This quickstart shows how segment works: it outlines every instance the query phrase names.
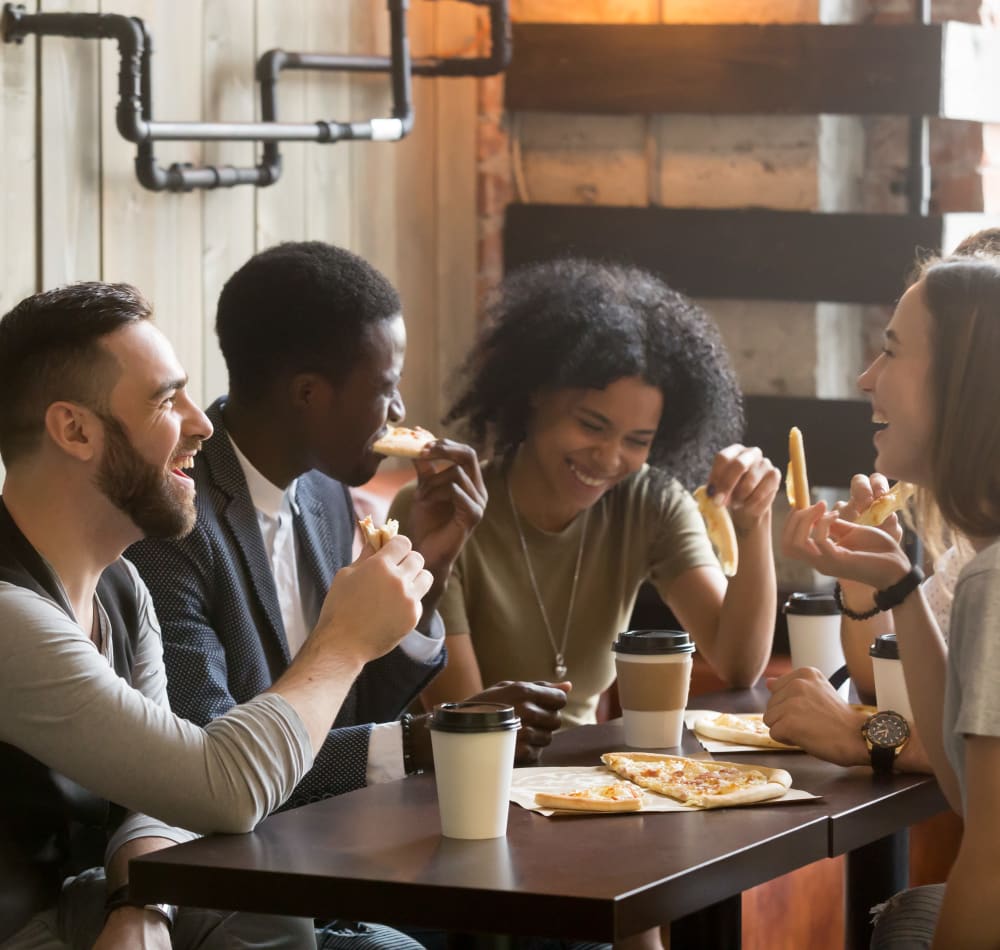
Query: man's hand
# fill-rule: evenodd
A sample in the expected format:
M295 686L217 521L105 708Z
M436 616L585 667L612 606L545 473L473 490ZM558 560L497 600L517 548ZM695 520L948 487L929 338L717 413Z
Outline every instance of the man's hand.
M311 649L348 649L362 664L388 653L415 625L421 613L421 601L432 583L432 575L423 568L424 558L412 548L408 538L396 535L376 553L367 548L355 563L337 572L324 601L318 621L309 639Z
M172 950L169 926L163 916L155 912L136 907L127 906L117 909L109 915L104 927L93 945L93 950Z
M469 698L469 701L501 703L514 706L522 722L517 737L515 762L522 765L538 763L544 748L552 742L552 735L561 725L560 711L566 704L567 694L571 687L569 681L555 684L544 682L502 681Z
M425 449L424 455L414 461L418 477L407 522L407 530L415 548L423 555L427 568L435 577L432 595L440 596L453 564L469 536L482 518L488 497L476 453L470 446L442 438Z
M819 670L808 667L795 670L779 678L768 680L767 684L772 694L763 718L769 729L774 740L801 747L807 753L842 766L869 764L869 755L860 731L867 715L844 702Z
M728 506L738 535L752 530L762 524L769 525L771 508L781 482L780 472L763 454L759 448L733 444L723 449L716 455L706 483L713 501Z

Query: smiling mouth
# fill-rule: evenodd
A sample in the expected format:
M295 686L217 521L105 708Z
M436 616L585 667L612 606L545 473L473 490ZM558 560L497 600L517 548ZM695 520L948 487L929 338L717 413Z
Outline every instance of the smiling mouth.
M179 457L176 464L171 470L173 474L184 479L191 480L191 476L187 471L194 468L194 453Z
M612 479L607 478L597 478L588 475L583 472L571 462L569 466L573 474L580 482L589 487L597 488L606 486Z

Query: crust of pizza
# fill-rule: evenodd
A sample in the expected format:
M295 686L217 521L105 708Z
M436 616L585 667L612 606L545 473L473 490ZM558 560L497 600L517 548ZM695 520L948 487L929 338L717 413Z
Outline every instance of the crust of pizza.
M786 479L786 490L789 503L793 509L800 510L808 507L810 503L810 495L803 441L801 431L796 427L791 427L789 434L789 464Z
M897 481L892 488L873 502L856 520L856 524L866 526L877 526L882 524L890 515L904 507L915 492L915 485L902 481Z
M437 437L427 430L417 426L412 428L399 426L388 427L386 432L372 444L372 450L377 453L390 456L413 458L421 456L425 446L432 442L436 441Z
M767 748L790 750L798 747L779 742L771 737L768 727L763 721L763 713L749 713L737 714L721 713L700 718L694 724L694 730L697 734L724 741Z
M781 797L791 786L791 777L787 771L758 765L695 759L664 754L628 752L602 754L601 760L611 771L641 787L681 802L685 805L705 809L749 804Z
M641 809L643 793L641 789L629 782L616 782L609 785L591 787L563 793L537 792L535 796L536 804L543 807L565 810L608 812L637 811Z
M370 514L357 522L367 543L377 552L382 546L398 533L398 522L395 518L387 520L385 524L379 527L375 526Z
M728 508L714 504L707 492L707 487L703 485L694 490L693 495L706 526L707 534L717 553L724 574L729 577L734 576L738 569L738 550L735 530Z

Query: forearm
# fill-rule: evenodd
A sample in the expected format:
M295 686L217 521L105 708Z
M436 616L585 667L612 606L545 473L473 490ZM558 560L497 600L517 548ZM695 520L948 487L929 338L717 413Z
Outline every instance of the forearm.
M107 889L110 893L128 882L128 864L131 859L172 846L176 843L170 839L154 837L146 837L131 840L118 848L107 863L106 868Z
M1000 945L1000 917L988 911L1000 888L1000 876L993 861L977 861L969 857L964 843L949 875L933 944L933 950L949 950L959 947L963 950L993 950Z
M711 646L711 661L716 670L731 687L752 686L763 673L771 653L776 612L776 583L771 536L771 520L767 515L754 530L738 535L739 567L737 574L729 580L720 613L717 634Z
M961 814L961 799L958 783L944 750L942 729L947 659L947 646L919 588L892 611L908 695L927 756L940 786L954 811Z
M843 615L841 626L841 642L850 677L862 700L873 700L875 696L874 674L869 649L877 636L890 633L894 630L891 614L881 613L868 620L857 621ZM866 585L841 580L842 598L845 606L857 613L863 613L873 607L874 590Z
M266 692L279 694L293 707L301 719L308 733L314 754L318 753L353 683L360 673L364 665L361 658L346 651L320 650L311 639L306 641L296 658L286 671Z

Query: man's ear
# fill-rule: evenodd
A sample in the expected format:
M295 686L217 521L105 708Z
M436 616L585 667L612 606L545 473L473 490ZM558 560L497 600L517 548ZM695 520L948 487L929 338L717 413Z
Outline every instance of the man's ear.
M318 399L328 397L332 387L329 381L319 374L311 372L301 372L293 375L290 379L288 385L289 398L293 407L300 410L314 408Z
M89 461L95 456L103 442L103 427L98 418L91 410L72 402L60 401L52 403L47 409L45 416L45 428L48 436L56 446L79 461Z

